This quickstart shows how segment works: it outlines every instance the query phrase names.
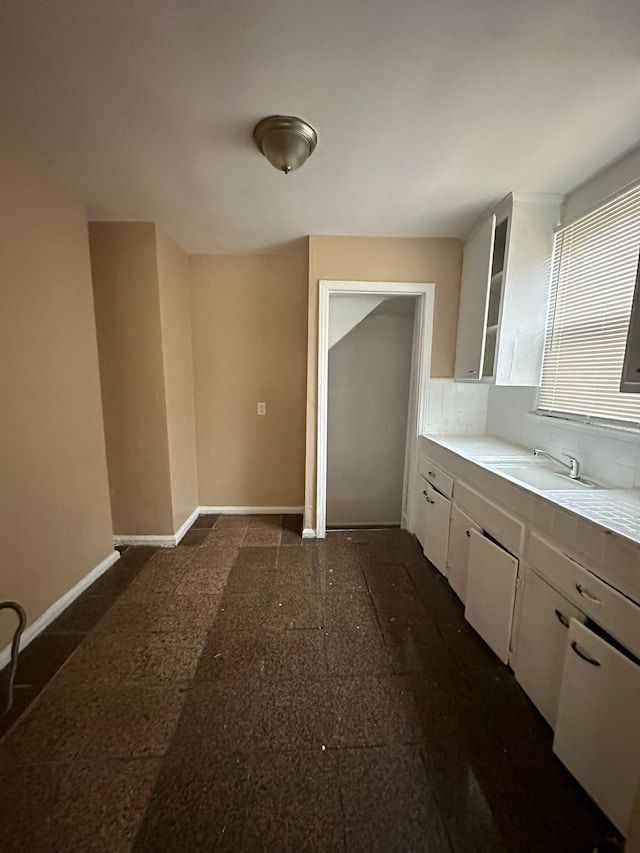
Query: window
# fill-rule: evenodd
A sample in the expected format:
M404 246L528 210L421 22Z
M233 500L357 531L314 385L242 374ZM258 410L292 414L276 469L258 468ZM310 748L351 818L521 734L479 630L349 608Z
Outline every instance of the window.
M640 249L640 185L631 191L607 203L557 233L555 242L541 384L538 400L538 411L543 414L595 422L604 421L640 423L640 394L623 393L619 391Z

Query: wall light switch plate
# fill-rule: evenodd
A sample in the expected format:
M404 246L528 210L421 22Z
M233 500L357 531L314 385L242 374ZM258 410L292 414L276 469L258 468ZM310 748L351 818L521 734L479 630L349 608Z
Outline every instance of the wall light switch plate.
M266 403L264 402L258 402L257 405L257 415L262 416L266 415Z

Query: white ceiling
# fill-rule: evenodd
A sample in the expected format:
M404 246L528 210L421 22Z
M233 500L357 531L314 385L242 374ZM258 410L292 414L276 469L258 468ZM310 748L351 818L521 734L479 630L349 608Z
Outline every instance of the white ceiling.
M232 252L272 249L309 233L408 236L457 236L463 234L485 206L513 189L525 192L566 192L640 140L640 2L634 0L322 0L66 0L8 0L0 5L0 136L40 164L87 203L91 218L155 219L189 251ZM271 113L297 114L314 124L320 137L316 152L300 171L288 176L279 173L254 149L251 132L256 121Z

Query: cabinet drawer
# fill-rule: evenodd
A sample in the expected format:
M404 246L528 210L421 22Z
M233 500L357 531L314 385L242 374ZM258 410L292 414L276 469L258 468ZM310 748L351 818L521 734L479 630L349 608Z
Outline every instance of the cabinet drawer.
M559 591L636 656L640 658L640 607L605 583L589 571L535 533L529 539L528 558L531 565Z
M456 503L487 532L497 540L508 550L514 554L522 554L524 527L519 520L513 517L491 501L465 484L457 480L456 487Z
M442 494L451 499L453 491L453 478L437 466L428 458L419 456L419 474L423 477Z

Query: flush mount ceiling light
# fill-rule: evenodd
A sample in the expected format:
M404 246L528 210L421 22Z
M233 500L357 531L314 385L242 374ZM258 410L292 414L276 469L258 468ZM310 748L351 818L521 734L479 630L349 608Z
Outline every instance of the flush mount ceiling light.
M274 167L282 171L286 174L300 167L314 151L317 144L317 134L313 127L298 117L275 115L261 120L254 129L253 134L254 140L258 148Z

